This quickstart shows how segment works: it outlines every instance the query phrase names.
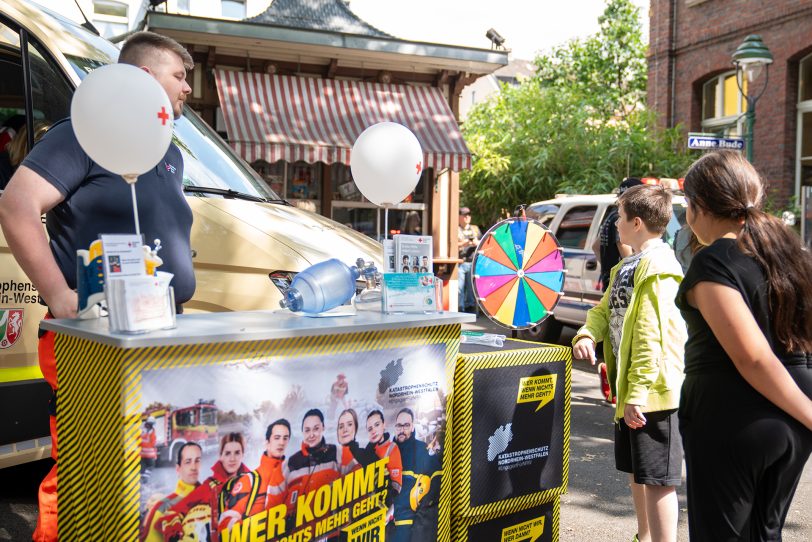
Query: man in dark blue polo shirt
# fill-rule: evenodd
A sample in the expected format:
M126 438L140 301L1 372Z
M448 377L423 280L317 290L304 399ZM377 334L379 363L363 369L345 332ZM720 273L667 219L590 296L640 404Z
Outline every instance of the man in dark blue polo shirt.
M78 144L70 120L66 119L54 125L32 150L16 171L0 200L0 224L13 254L48 306L49 314L57 318L76 318L78 301L76 291L76 249L85 249L102 233L133 233L132 204L129 187L121 177L105 170L91 160ZM174 274L172 284L178 305L189 300L194 293L195 281L191 260L190 239L192 212L183 195L183 160L179 150L173 143L159 164L151 171L139 176L136 188L141 229L150 244L156 237L161 239L163 265L160 269ZM169 96L175 118L179 118L185 99L192 90L186 82L186 72L193 67L192 58L182 46L170 38L149 32L137 32L130 37L121 50L119 62L139 67L156 78ZM40 486L38 525L33 537L37 541L57 540L56 464ZM56 392L57 387L52 332L40 337L40 367L45 378ZM55 419L51 417L52 455L56 460L57 444ZM48 237L39 219L44 212Z

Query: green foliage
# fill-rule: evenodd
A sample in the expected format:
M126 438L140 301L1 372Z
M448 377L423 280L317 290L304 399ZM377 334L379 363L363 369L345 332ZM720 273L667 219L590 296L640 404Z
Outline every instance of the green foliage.
M594 108L596 114L602 117L619 116L623 118L638 109L645 98L647 69L639 9L628 0L609 0L605 12L598 18L600 31L595 35L581 40L574 40L555 48L549 55L537 57L535 61L537 68L536 76L545 88L563 88L580 93L585 103Z
M514 87L504 85L498 95L471 111L463 127L466 140L474 156L472 170L461 175L462 201L475 212L475 221L484 225L497 221L503 209L511 210L520 203L530 203L552 197L557 193L604 193L613 190L622 178L629 175L640 176L680 177L694 157L687 152L681 129L660 130L656 127L655 118L644 106L646 67L637 10L629 0L609 0L607 8L600 20L601 30L596 36L571 42L536 60L537 76Z

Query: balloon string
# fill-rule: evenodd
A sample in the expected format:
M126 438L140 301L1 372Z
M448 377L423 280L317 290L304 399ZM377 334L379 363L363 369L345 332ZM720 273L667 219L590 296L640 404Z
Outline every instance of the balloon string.
M130 183L133 205L133 209L136 235L141 236L138 214L137 201L135 187L135 183Z

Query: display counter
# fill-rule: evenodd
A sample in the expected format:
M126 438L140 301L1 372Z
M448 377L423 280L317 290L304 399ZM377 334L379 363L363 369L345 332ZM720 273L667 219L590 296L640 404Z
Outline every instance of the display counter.
M542 541L557 539L558 495L565 489L568 452L570 363L569 349L509 340L505 349L460 350L460 324L474 322L474 315L459 313L397 315L363 312L347 317L307 318L280 311L179 315L175 329L135 335L108 332L105 320L47 320L41 328L55 332L58 390L60 540L255 540L295 542L328 538L349 542L381 540L473 540L468 531L476 527L502 533L543 533ZM142 441L154 430L155 465L143 452ZM272 446L278 428L288 425L281 452ZM178 494L179 480L190 480L198 485L189 495ZM200 458L197 473L183 469L190 454ZM277 452L285 454L276 471L267 459ZM523 474L528 483L520 484L515 475Z

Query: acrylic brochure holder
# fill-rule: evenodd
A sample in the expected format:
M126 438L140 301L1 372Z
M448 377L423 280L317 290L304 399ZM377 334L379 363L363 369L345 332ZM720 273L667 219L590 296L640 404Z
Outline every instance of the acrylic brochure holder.
M128 333L143 333L155 330L174 328L176 315L173 289L169 284L173 275L169 273L157 272L155 276L121 277L108 280L105 287L109 316L110 331Z
M431 273L384 273L382 284L382 311L387 314L406 313L427 313L442 312L442 281Z

